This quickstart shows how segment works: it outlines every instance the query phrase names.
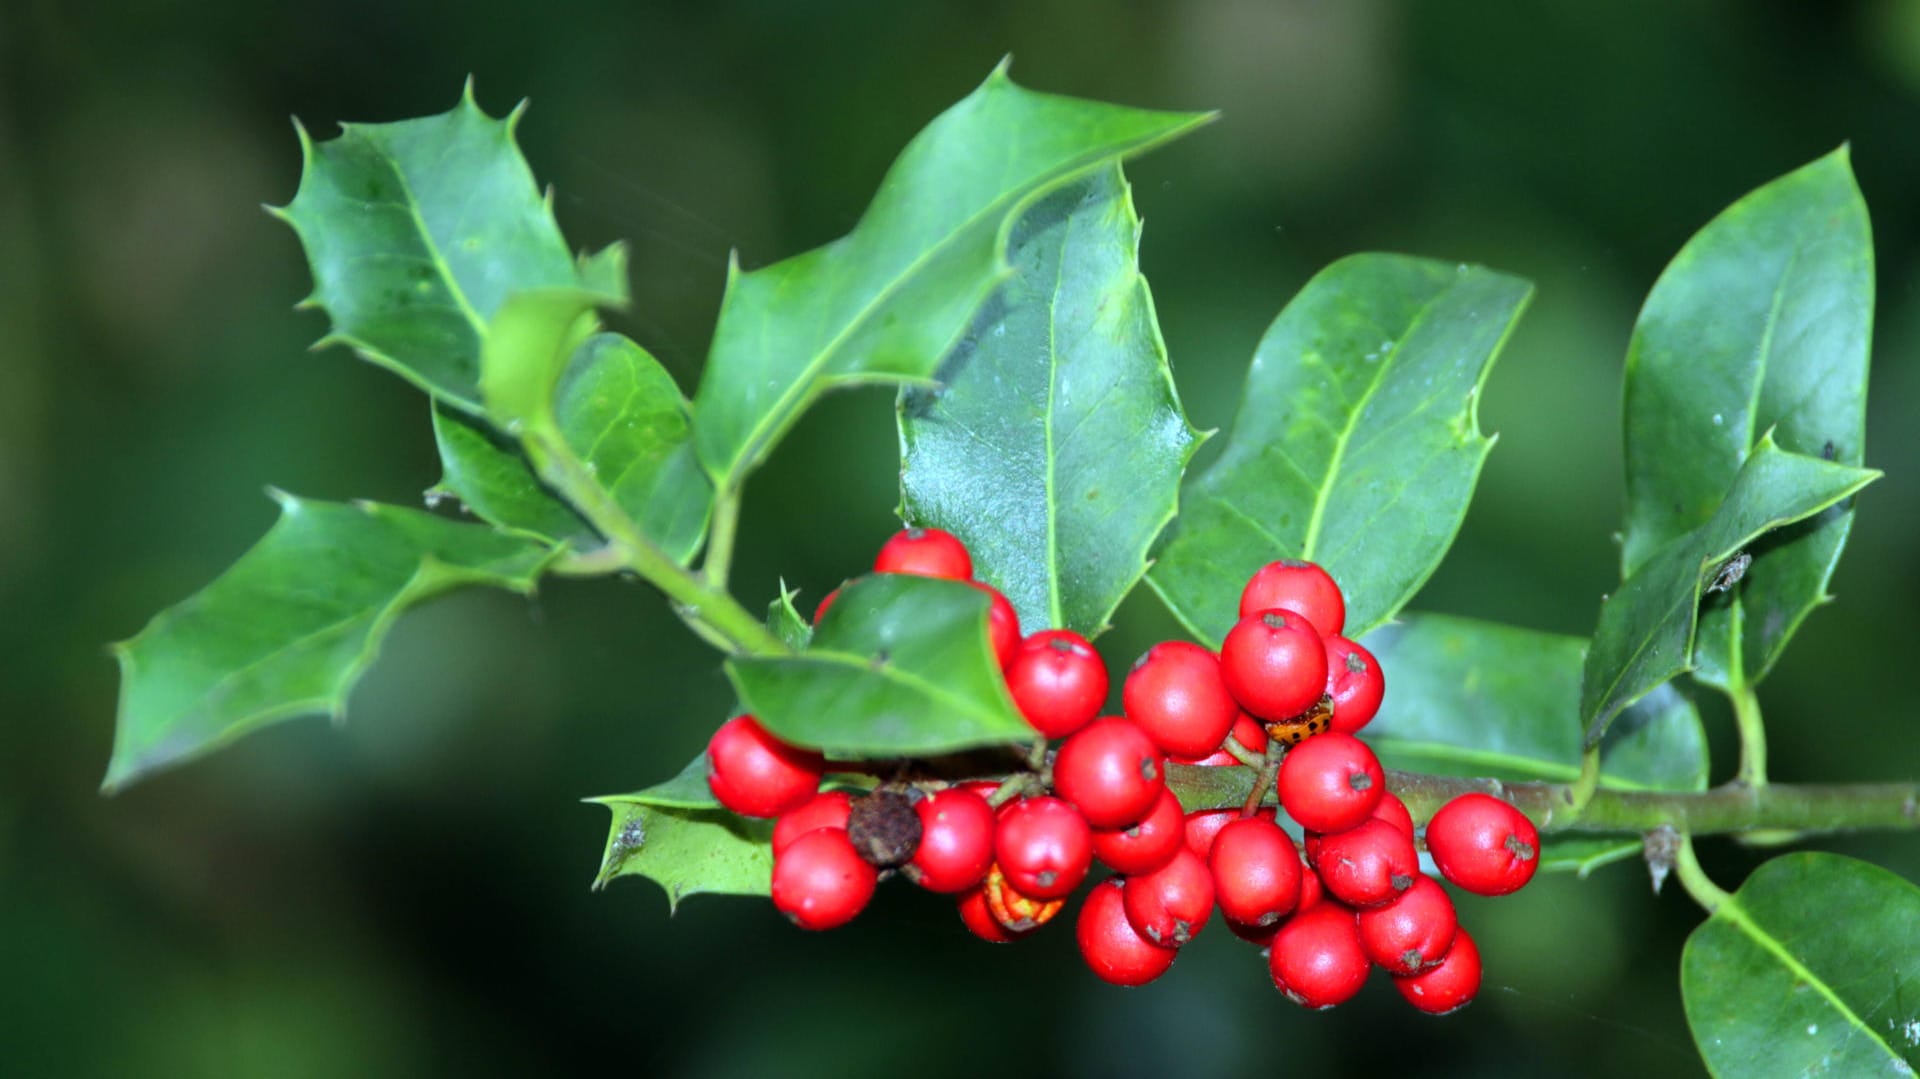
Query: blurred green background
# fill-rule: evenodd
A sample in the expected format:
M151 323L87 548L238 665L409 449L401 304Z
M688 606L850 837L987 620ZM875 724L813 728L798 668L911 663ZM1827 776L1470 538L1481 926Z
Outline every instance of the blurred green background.
M404 621L337 732L318 719L280 727L107 801L94 793L108 755L117 676L102 647L212 578L272 522L263 487L414 503L438 475L421 396L344 352L308 353L324 318L289 309L308 287L296 239L257 207L291 197L300 165L289 114L313 127L444 111L470 72L491 112L531 97L521 140L576 247L631 240L636 307L621 324L693 386L732 247L756 266L843 234L906 138L1013 52L1015 77L1032 87L1155 107L1224 109L1222 122L1133 166L1149 272L1180 387L1196 424L1223 426L1258 334L1311 272L1344 252L1383 248L1484 263L1534 279L1540 293L1493 377L1482 420L1501 437L1458 545L1417 605L1583 634L1616 576L1619 367L1639 299L1690 232L1749 189L1850 139L1879 244L1880 302L1868 460L1890 475L1866 493L1833 608L1815 616L1765 692L1779 780L1920 775L1911 615L1920 599L1919 252L1920 3L1423 5L1374 2L1006 3L257 4L8 0L0 5L0 880L0 1071L12 1075L358 1076L631 1069L647 1075L1237 1075L1259 1068L1320 1074L1699 1074L1677 994L1678 947L1699 913L1676 891L1656 899L1632 863L1468 911L1490 971L1481 1003L1444 1022L1414 1015L1382 984L1333 1014L1307 1015L1279 999L1257 959L1217 928L1152 988L1114 991L1081 971L1069 931L999 950L968 938L945 902L896 886L856 925L822 938L794 932L763 901L696 899L669 921L663 894L641 881L590 894L605 812L576 800L663 779L697 751L730 702L713 658L641 587L554 581L531 605L503 595L454 596ZM897 459L887 394L838 397L806 420L751 489L737 584L756 603L784 576L814 597L860 567L892 525ZM1117 666L1173 628L1144 589L1101 648ZM1920 839L1869 836L1828 844L1920 877ZM1730 886L1763 855L1720 842L1708 867ZM1705 699L1721 779L1733 764L1723 708Z

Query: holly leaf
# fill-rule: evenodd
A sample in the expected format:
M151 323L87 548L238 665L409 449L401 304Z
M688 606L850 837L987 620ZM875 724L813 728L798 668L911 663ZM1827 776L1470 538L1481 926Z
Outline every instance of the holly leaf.
M373 661L392 621L410 607L457 586L483 584L529 594L554 550L533 539L391 506L310 501L275 492L282 515L259 543L201 592L159 614L133 639L112 646L123 673L116 736L104 789L114 791L157 770L187 761L269 723L318 712L342 722L350 689Z
M894 164L854 232L824 247L749 273L731 271L707 365L696 399L699 457L720 490L736 490L814 399L830 389L864 383L925 381L960 335L983 299L1006 274L1007 233L1030 203L1115 158L1146 150L1207 122L1207 114L1151 112L1031 92L1014 85L1001 65L979 89L941 115L914 139Z
M937 373L938 387L908 387L900 400L903 515L910 523L952 531L970 548L977 573L1008 597L1025 628L1064 627L1095 636L1146 569L1147 548L1174 513L1180 477L1199 440L1180 407L1147 286L1137 260L1141 224L1117 162L1038 203L1014 228L1009 255L1014 274L992 297Z
M712 501L712 488L694 456L688 404L665 369L639 345L617 334L596 334L577 347L551 395L556 431L593 473L615 503L671 557L685 565L700 547ZM586 550L600 541L590 525L542 483L520 447L488 424L442 405L434 406L434 427L444 472L433 493L456 497L484 520Z
M1743 197L1689 241L1655 285L1637 322L1627 359L1624 418L1628 500L1622 574L1629 577L1671 541L1705 523L1765 432L1784 450L1856 466L1863 462L1866 392L1874 294L1873 248L1867 212L1844 147ZM1830 598L1824 592L1851 528L1852 509L1840 506L1755 546L1744 578L1702 613L1694 647L1695 677L1720 687L1751 686L1767 673L1808 614Z
M1580 710L1590 743L1598 742L1619 710L1690 667L1702 589L1726 562L1766 533L1812 516L1845 499L1880 476L1879 472L1786 452L1765 433L1710 518L1652 555L1602 604L1598 626L1584 666Z
M588 799L611 810L612 820L602 863L593 885L597 891L621 876L643 876L656 882L667 892L671 914L686 897L699 894L769 895L773 857L771 847L772 821L749 820L722 809L679 805L676 787L683 775L650 791ZM704 786L704 754L694 762L701 767L700 783Z
M814 628L794 606L792 602L799 592L786 589L783 580L780 595L769 604L766 627L794 652L804 651L810 644Z
M1454 616L1417 612L1376 630L1363 640L1388 676L1381 711L1363 732L1383 760L1394 767L1440 774L1567 782L1579 777L1583 753L1583 730L1579 710L1582 667L1589 643L1584 639ZM1704 790L1707 782L1708 756L1704 732L1695 705L1671 687L1664 687L1640 700L1611 730L1602 747L1602 784L1619 789Z
M1220 458L1186 486L1179 515L1147 580L1194 636L1215 646L1238 618L1237 600L1249 576L1266 562L1284 558L1312 560L1327 569L1347 593L1347 635L1357 636L1389 619L1432 573L1460 525L1482 464L1494 441L1478 428L1477 406L1481 385L1532 292L1527 282L1488 270L1396 255L1364 254L1342 259L1315 276L1270 327L1255 354L1235 422Z
M291 204L269 210L293 227L307 252L316 288L303 305L324 308L333 325L321 344L341 343L464 412L481 412L480 359L494 318L511 295L528 290L565 290L592 295L595 303L625 303L625 277L618 249L575 263L513 137L521 110L497 121L478 109L470 82L458 105L446 114L392 123L342 125L339 137L317 143L299 128L304 164L300 186Z
M789 743L821 749L834 757L929 756L978 746L1031 741L1035 734L1013 704L987 636L987 595L963 582L902 575L871 575L848 584L817 627L806 652L790 657L732 657L725 667L743 705L769 731Z
M1783 855L1762 865L1690 935L1682 955L1681 984L1686 1015L1696 1043L1709 1069L1716 1075L1911 1075L1920 1062L1920 943L1913 929L1920 924L1920 890L1896 875L1868 863L1828 853L1806 852Z

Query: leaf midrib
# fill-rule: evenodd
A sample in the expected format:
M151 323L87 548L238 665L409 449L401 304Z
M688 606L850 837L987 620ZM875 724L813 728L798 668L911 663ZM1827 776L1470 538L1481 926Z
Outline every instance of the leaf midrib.
M891 662L874 665L871 656L835 650L810 650L800 655L750 661L754 667L789 666L803 667L815 661L827 665L875 675L921 694L973 719L998 722L1009 718L1007 714L978 706L975 698L970 695L950 692L924 677Z
M441 276L451 296L472 327L483 347L488 335L487 327L456 278L440 247L434 240L421 212L421 204L397 158L383 142L368 139L380 153L380 159L391 171L404 197L402 201L419 234L423 248L427 251L429 259ZM452 139L442 148L440 158L433 163L437 166L451 151Z
M1313 561L1327 504L1350 442L1368 405L1386 380L1402 351L1417 335L1429 315L1458 285L1450 282L1420 308L1387 355L1378 366L1364 393L1354 404L1336 439L1335 448L1315 493L1315 500L1299 556L1302 560Z
M1905 1058L1894 1050L1881 1036L1838 996L1832 988L1796 958L1776 939L1760 927L1743 907L1737 893L1727 897L1713 912L1716 917L1723 916L1755 943L1774 958L1797 979L1811 987L1835 1009L1854 1028L1867 1036L1892 1059L1904 1062Z

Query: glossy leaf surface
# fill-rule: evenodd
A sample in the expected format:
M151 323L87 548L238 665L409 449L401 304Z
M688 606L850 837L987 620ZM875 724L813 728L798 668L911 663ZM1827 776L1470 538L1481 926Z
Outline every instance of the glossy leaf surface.
M1178 519L1147 580L1197 638L1216 645L1236 620L1238 597L1249 576L1263 564L1284 557L1321 563L1347 593L1347 635L1356 637L1391 617L1432 573L1460 525L1492 439L1478 429L1479 389L1532 291L1526 282L1490 270L1397 255L1365 254L1342 259L1315 276L1270 327L1255 354L1232 431L1221 456L1186 486Z

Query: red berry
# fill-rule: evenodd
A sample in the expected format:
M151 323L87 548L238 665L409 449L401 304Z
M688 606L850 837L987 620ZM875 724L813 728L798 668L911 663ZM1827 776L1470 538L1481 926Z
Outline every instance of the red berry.
M882 547L875 561L874 570L879 573L916 575L964 580L973 576L972 560L965 546L953 535L940 529L928 528L908 528L895 534Z
M1216 900L1224 916L1255 928L1271 924L1292 911L1299 900L1301 864L1298 852L1290 838L1273 821L1256 817L1236 820L1223 827L1214 839L1208 861L1214 878Z
M1019 893L1037 900L1056 899L1068 895L1083 881L1091 865L1092 843L1090 828L1081 812L1061 799L1043 796L1019 799L1001 808L995 834L995 858L1008 883Z
M1189 758L1204 757L1218 749L1241 711L1221 678L1220 663L1215 654L1196 644L1170 640L1153 646L1135 663L1123 686L1123 709L1167 754Z
M1140 936L1130 924L1125 913L1122 882L1110 878L1096 886L1085 900L1077 922L1076 935L1080 951L1089 968L1104 981L1121 986L1138 986L1154 980L1170 967L1176 954L1173 949L1158 946Z
M1055 793L1080 810L1090 826L1109 829L1129 827L1143 819L1153 807L1164 787L1164 764L1152 739L1139 727L1123 718L1107 717L1088 725L1067 739L1056 756L1053 772Z
M1011 604L1000 592L989 585L976 581L966 582L989 595L990 601L987 624L990 647L999 666L1004 670L1013 660L1021 639L1017 615Z
M1326 897L1325 888L1317 872L1308 864L1303 863L1300 898L1295 909L1295 914L1307 910L1323 901Z
M845 585L834 588L822 598L813 615L812 624L817 627L823 619L829 609L838 597Z
M1130 878L1125 891L1126 916L1135 930L1152 943L1166 947L1180 947L1198 935L1214 910L1215 892L1209 865L1184 847L1164 866L1152 873Z
M1239 611L1243 618L1256 612L1277 608L1301 614L1322 633L1336 636L1344 630L1345 606L1342 592L1328 573L1316 564L1295 560L1280 560L1264 566L1251 577L1242 593Z
M1488 896L1508 895L1528 883L1538 866L1539 836L1533 823L1513 805L1484 793L1473 792L1456 797L1440 809L1427 825L1427 847L1445 879L1473 893Z
M1430 1014L1441 1015L1455 1011L1470 1003L1476 994L1481 982L1481 958L1475 943L1463 927L1456 930L1450 950L1438 965L1414 976L1394 978L1395 987L1407 1001L1419 1010Z
M1287 919L1283 917L1263 926L1252 926L1230 919L1223 919L1231 932L1241 939L1261 949L1269 948L1274 938Z
M775 907L802 929L823 930L846 924L865 907L873 895L877 881L877 870L860 857L844 830L823 828L805 833L775 855L770 893Z
M1166 864L1177 852L1186 848L1186 820L1177 797L1170 790L1162 789L1152 810L1139 823L1124 829L1092 831L1093 852L1099 860L1117 872L1129 875L1148 873Z
M1331 732L1306 739L1288 752L1278 772L1278 794L1285 811L1305 829L1325 834L1349 830L1370 817L1386 791L1383 771L1375 754L1360 739Z
M922 826L921 841L903 872L918 885L936 893L956 893L982 883L992 862L996 822L993 810L981 795L958 787L942 790L920 800L914 807Z
M1327 891L1347 905L1363 909L1383 906L1394 901L1419 878L1419 859L1411 837L1387 821L1369 820L1350 830L1321 836L1313 864Z
M984 887L987 908L992 917L1004 928L1016 935L1024 935L1047 923L1064 907L1065 899L1057 898L1044 900L1029 896L1019 891L1009 881L996 863L990 867Z
M1372 967L1360 943L1354 913L1336 904L1322 903L1290 919L1275 936L1269 954L1270 969L1275 986L1294 1003L1320 1011L1350 1000L1362 987Z
M1455 908L1445 890L1430 877L1422 875L1395 901L1383 908L1360 912L1356 919L1363 947L1373 962L1396 976L1412 975L1434 966L1446 955L1454 939L1457 923Z
M1187 815L1184 828L1186 846L1204 860L1209 859L1214 841L1220 831L1235 820L1241 819L1240 811L1235 809L1199 810ZM1265 807L1255 812L1255 817L1271 822L1277 821L1277 810L1273 807Z
M789 745L769 734L751 715L741 715L727 721L714 734L707 749L710 766L709 785L714 795L726 808L747 817L773 818L806 802L817 790L826 766L821 754Z
M1379 802L1371 813L1372 818L1386 821L1402 831L1411 838L1415 832L1415 827L1410 813L1403 802L1389 791L1382 794Z
M1366 648L1341 636L1333 635L1324 638L1329 673L1324 691L1333 699L1333 712L1330 730L1353 735L1372 720L1379 710L1384 694L1384 676L1378 661Z
M1098 654L1084 637L1070 630L1044 630L1028 636L1020 644L1006 668L1006 680L1015 703L1030 724L1048 738L1065 738L1093 720L1106 701L1109 687L1108 673Z
M776 822L772 835L771 846L776 855L793 841L808 832L821 828L846 829L851 811L851 798L846 791L820 792L798 807L781 815Z
M1242 619L1226 636L1220 651L1220 669L1226 688L1243 708L1260 718L1277 722L1289 720L1315 705L1324 693L1327 675L1327 651L1316 628L1300 614L1275 609L1256 612Z
M989 908L984 884L966 891L958 900L958 911L967 929L980 938L992 943L1009 943L1032 931L1016 932L1002 925Z

